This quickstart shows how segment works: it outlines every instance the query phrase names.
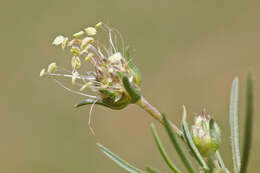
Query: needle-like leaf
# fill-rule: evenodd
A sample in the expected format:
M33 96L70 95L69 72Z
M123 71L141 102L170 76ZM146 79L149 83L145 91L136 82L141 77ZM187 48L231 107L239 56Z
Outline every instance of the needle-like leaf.
M176 173L180 173L179 169L174 165L168 156L168 155L165 150L161 143L160 139L155 128L153 124L151 124L152 133L157 146L163 158L171 170Z
M233 81L231 90L230 103L230 118L231 136L232 155L234 171L235 173L239 173L240 169L240 157L239 142L239 138L238 119L238 90L239 92L238 85L238 78L236 77Z
M251 146L252 140L253 121L253 91L252 76L250 75L248 76L247 85L247 90L246 113L245 129L244 134L244 140L243 153L241 167L240 173L245 173L248 165L249 158Z
M191 162L186 155L182 147L177 138L177 137L172 128L169 121L168 120L164 114L163 117L163 121L165 125L165 127L170 138L170 139L172 142L174 146L182 161L187 169L189 173L194 173L196 172L193 167Z
M156 170L150 166L147 166L145 167L148 172L151 173L161 173L157 170Z
M98 143L97 144L97 145L102 152L106 155L118 165L123 168L130 173L145 173L145 172L131 165L112 152L102 145Z

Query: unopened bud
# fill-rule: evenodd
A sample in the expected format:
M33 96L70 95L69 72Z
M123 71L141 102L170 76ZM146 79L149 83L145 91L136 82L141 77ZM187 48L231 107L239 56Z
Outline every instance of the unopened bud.
M206 157L215 154L216 150L220 147L219 146L221 139L221 132L219 127L215 121L209 117L206 117L205 114L204 115L200 115L195 119L195 123L192 127L192 132L193 140L198 149L203 156Z

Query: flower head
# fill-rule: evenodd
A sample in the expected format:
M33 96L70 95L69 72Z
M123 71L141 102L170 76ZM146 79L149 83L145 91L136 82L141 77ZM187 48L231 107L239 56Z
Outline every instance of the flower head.
M207 117L205 110L204 112L203 110L202 115L197 116L195 119L194 125L192 127L192 134L194 142L201 154L206 157L207 156L214 154L218 148L220 143L221 133L219 126L217 124L209 115Z
M136 67L130 58L127 50L125 50L121 36L118 32L99 22L96 26L87 28L72 35L72 40L67 37L60 35L55 38L52 44L57 46L61 46L63 50L66 49L70 49L71 69L66 69L54 63L50 64L47 71L43 70L41 71L40 76L50 76L62 87L70 91L87 97L87 98L75 106L78 107L83 105L96 103L113 109L121 109L131 103L133 103L140 99L140 86L141 82L140 75ZM76 91L69 88L57 79L61 77L71 78L72 84L77 87ZM106 39L104 43L93 37L100 31L104 32L106 36ZM87 70L82 66L87 63L91 63L93 70ZM85 91L88 91L94 93L93 95L86 94ZM118 45L120 40L117 39L121 38L121 47Z

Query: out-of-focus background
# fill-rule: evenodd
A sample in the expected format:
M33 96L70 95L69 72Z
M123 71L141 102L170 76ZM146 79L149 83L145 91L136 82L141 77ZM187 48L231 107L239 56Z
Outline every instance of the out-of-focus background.
M187 106L191 123L195 113L200 113L204 107L216 120L223 129L223 141L220 149L229 169L231 165L228 120L228 107L231 82L236 75L240 80L240 125L242 135L245 107L245 80L249 71L253 72L256 104L255 112L253 149L248 172L257 172L260 168L258 163L260 136L258 123L260 123L258 104L260 81L260 27L259 19L260 11L260 2L256 0L247 1L239 0L162 0L158 1L144 0L140 1L114 0L74 0L70 1L54 0L37 1L33 0L14 1L1 1L0 13L1 79L0 102L1 107L0 124L0 172L11 173L80 173L85 172L96 173L107 172L120 173L124 171L101 153L95 145L98 141L126 160L140 168L147 164L151 165L165 172L169 172L155 146L150 130L150 124L154 120L134 104L121 111L114 111L96 106L93 113L96 136L92 135L87 124L89 107L74 109L72 105L83 98L70 93L61 88L46 78L39 78L39 71L53 61L64 62L65 58L60 55L61 50L50 45L56 35L61 34L70 35L88 26L93 25L100 21L120 30L126 43L131 45L134 55L134 60L142 72L143 80L142 90L147 99L161 111L167 113L168 117L176 124L180 124L182 103ZM161 137L173 160L182 168L178 157L170 144L163 128L155 122Z

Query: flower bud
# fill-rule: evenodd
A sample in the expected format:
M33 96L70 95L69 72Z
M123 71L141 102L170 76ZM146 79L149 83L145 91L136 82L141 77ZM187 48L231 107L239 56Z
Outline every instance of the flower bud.
M192 127L192 132L193 140L195 144L200 152L202 156L207 157L213 155L219 147L219 146L221 139L221 132L219 127L215 121L211 118L208 115L207 118L204 111L202 114L203 115L200 115L195 118L195 122L193 126Z

